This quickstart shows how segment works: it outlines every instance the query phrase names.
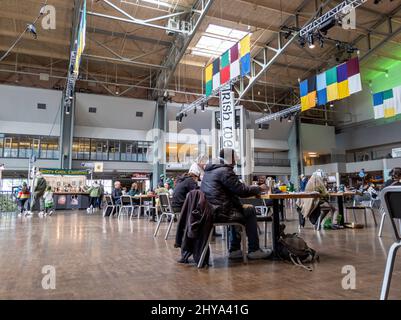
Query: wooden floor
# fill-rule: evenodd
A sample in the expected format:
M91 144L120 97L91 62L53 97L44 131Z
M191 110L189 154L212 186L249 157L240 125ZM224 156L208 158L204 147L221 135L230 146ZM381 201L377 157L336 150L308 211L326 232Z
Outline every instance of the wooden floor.
M239 262L229 262L224 242L219 237L213 245L213 256L214 266L200 271L192 265L182 265L175 263L179 256L179 250L173 248L173 237L166 242L163 238L164 224L158 238L152 238L155 224L144 219L138 220L104 218L99 215L88 215L82 212L60 212L49 218L19 218L12 214L3 215L0 219L0 299L377 299L379 295L387 251L393 240L387 224L382 238L377 238L377 229L370 220L370 226L364 229L315 232L309 225L301 234L320 255L320 263L316 263L314 271L310 272L290 264L278 261L253 261L246 265ZM343 290L341 284L343 276L341 272L343 265L353 265L356 269L356 290ZM48 291L42 288L42 268L45 264L56 267L56 289ZM390 295L392 299L401 298L401 256L396 264ZM297 225L294 214L288 214L287 232L297 232Z

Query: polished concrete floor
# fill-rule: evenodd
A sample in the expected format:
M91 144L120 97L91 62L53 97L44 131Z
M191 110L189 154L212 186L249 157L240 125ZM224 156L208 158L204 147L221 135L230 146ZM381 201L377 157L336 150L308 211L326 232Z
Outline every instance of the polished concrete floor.
M309 226L301 231L303 238L320 254L320 262L315 264L312 273L282 261L252 261L246 265L241 262L228 262L225 243L218 237L213 246L213 267L199 270L192 265L182 265L175 263L179 256L179 250L173 247L173 237L166 242L162 234L167 226L163 225L159 237L153 238L155 224L144 219L138 220L104 218L99 215L88 215L82 212L60 212L49 218L19 218L13 214L7 214L0 217L0 299L378 299L381 285L387 251L393 240L388 224L381 239L377 237L377 230L371 220L367 229L328 231L316 232ZM57 287L53 290L43 290L42 285L42 268L46 265L55 266ZM350 264L356 269L356 289L344 290L342 286L342 267ZM396 264L390 295L391 299L401 299L401 256ZM287 232L297 232L297 224L294 214L288 214Z

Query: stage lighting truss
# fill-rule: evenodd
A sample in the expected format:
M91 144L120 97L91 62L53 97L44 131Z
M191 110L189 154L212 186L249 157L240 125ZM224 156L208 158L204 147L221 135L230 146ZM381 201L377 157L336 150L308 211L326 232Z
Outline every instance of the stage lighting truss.
M315 33L316 31L320 29L326 24L334 18L338 20L342 19L345 16L350 13L350 11L358 7L368 0L346 0L341 3L334 8L324 14L307 25L303 27L300 31L300 37L306 37L307 35Z

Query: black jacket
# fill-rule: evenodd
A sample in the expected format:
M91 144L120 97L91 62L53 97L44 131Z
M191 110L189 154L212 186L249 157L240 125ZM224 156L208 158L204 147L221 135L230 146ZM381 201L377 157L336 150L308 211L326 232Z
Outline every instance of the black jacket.
M172 203L172 207L175 208L182 208L183 205L185 201L186 197L189 192L198 188L197 182L190 176L186 175L184 175L177 179L175 188L173 194Z
M208 203L203 193L199 190L193 190L187 196L182 209L179 223L178 223L176 236L175 247L180 247L182 257L180 262L187 263L191 255L193 255L194 261L198 263L213 226L213 219L214 207ZM209 255L209 251L208 251L203 264L208 264Z
M239 212L242 213L243 211L240 198L251 197L260 194L260 188L256 186L248 186L240 181L233 169L233 165L223 164L208 164L205 169L205 173L203 179L202 178L201 190L205 195L209 203L217 207L217 215L229 216L234 215Z

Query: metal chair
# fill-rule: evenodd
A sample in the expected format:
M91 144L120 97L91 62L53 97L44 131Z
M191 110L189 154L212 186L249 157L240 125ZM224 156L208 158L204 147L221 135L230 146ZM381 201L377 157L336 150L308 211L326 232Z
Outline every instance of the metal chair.
M111 210L110 216L112 216L117 207L114 203L113 198L112 199L111 195L104 195L105 202L106 204L103 209L103 217L107 216L106 215L107 210L110 208Z
M347 214L348 210L352 210L354 218L354 222L357 223L356 210L363 210L364 215L365 227L367 227L367 215L366 213L368 209L371 213L374 221L375 226L377 226L377 223L374 211L372 204L373 204L371 195L369 195L371 199L361 201L361 204L357 204L356 200L354 200L352 205L350 206L346 206L345 210L345 214L347 217Z
M128 195L125 195L121 196L121 202L118 214L118 217L119 219L123 212L124 212L128 215L130 214L131 218L132 217L134 210L136 206L133 205L132 197ZM130 212L131 210L131 214Z
M381 214L382 212L382 216L379 229L378 237L381 237L382 235L384 224L387 214L381 205L380 210ZM401 232L401 219L397 219L399 225L399 229Z
M198 268L202 268L206 256L209 249L211 252L210 244L213 234L214 227L221 226L225 227L232 226L236 226L240 228L242 248L243 258L244 263L248 263L247 252L247 244L246 231L245 226L239 223L233 223L235 222L227 223L223 223L215 222L217 223L213 223L213 228L211 228L208 239L202 252L200 259L198 263Z
M173 223L174 223L174 219L176 218L176 214L173 210L170 202L170 198L168 193L162 193L164 194L159 194L159 199L160 217L159 217L155 232L154 233L154 237L156 237L158 233L160 226L161 223L164 217L168 218L170 216L170 220L168 228L165 235L165 240L167 240Z
M401 186L392 186L384 188L381 192L380 197L383 208L386 213L390 217L390 221L393 229L396 240L391 246L388 253L385 270L381 292L380 299L383 300L387 300L391 283L391 281L396 254L398 250L401 245L401 239L395 223L394 219L401 219Z

